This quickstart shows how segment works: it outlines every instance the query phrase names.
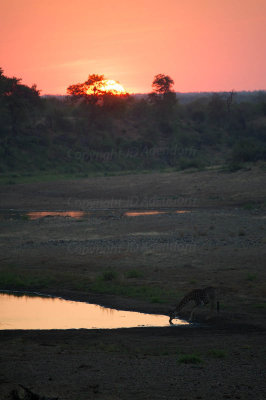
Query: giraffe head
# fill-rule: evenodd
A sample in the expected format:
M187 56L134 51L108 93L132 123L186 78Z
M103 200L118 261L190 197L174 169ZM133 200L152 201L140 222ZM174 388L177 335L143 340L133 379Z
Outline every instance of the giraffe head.
M169 322L172 326L173 323L172 322L173 319L177 318L177 311L175 307L174 309L170 309L168 315L169 313Z

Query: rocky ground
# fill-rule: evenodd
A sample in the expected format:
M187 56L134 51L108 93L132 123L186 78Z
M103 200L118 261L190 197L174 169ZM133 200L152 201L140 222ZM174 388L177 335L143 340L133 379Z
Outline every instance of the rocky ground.
M242 326L237 329L232 327L224 328L146 328L109 331L48 331L36 332L0 331L1 343L1 386L3 391L19 383L42 395L64 399L181 399L264 399L266 394L265 371L265 331L254 330L247 326Z

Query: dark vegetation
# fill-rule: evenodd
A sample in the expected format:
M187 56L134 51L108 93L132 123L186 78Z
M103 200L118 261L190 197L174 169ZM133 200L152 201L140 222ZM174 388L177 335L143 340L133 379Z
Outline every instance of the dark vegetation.
M31 87L25 86L16 78L7 78L0 69L0 173L15 178L20 174L29 176L36 174L69 174L84 177L91 173L112 174L121 171L131 171L157 169L183 169L192 168L201 169L211 166L218 165L231 171L242 168L245 163L266 160L266 92L257 92L243 95L235 92L202 94L182 96L172 91L173 82L169 76L160 74L155 77L152 86L153 92L147 96L113 95L109 93L98 96L85 96L80 93L71 93L71 88L77 88L81 84L69 86L68 96L41 96L35 85ZM92 78L97 80L103 78L98 75L90 75L87 82Z

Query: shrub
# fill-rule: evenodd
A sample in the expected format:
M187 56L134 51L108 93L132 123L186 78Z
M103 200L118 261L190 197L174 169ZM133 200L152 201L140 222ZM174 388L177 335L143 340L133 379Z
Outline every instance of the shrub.
M232 155L232 161L241 162L253 162L262 159L266 159L266 146L263 144L253 139L244 139L239 141L233 146Z
M194 354L186 354L188 355L183 355L178 358L178 361L179 363L192 364L202 363L203 361L198 355Z
M104 280L105 281L110 281L116 279L118 275L117 272L111 269L108 269L104 271L100 277L100 279Z
M226 353L224 350L214 349L210 350L208 353L211 357L216 358L225 358L227 354Z
M130 279L135 278L139 278L143 276L143 273L140 271L135 269L131 269L133 270L129 270L126 274L126 277Z

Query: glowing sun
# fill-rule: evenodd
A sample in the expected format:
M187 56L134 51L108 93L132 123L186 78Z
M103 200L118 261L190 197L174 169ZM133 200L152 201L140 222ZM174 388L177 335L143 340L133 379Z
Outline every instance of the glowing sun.
M89 95L94 94L97 92L102 92L111 94L116 95L126 94L126 91L121 84L113 80L105 80L105 79L96 83L88 88L86 92Z

